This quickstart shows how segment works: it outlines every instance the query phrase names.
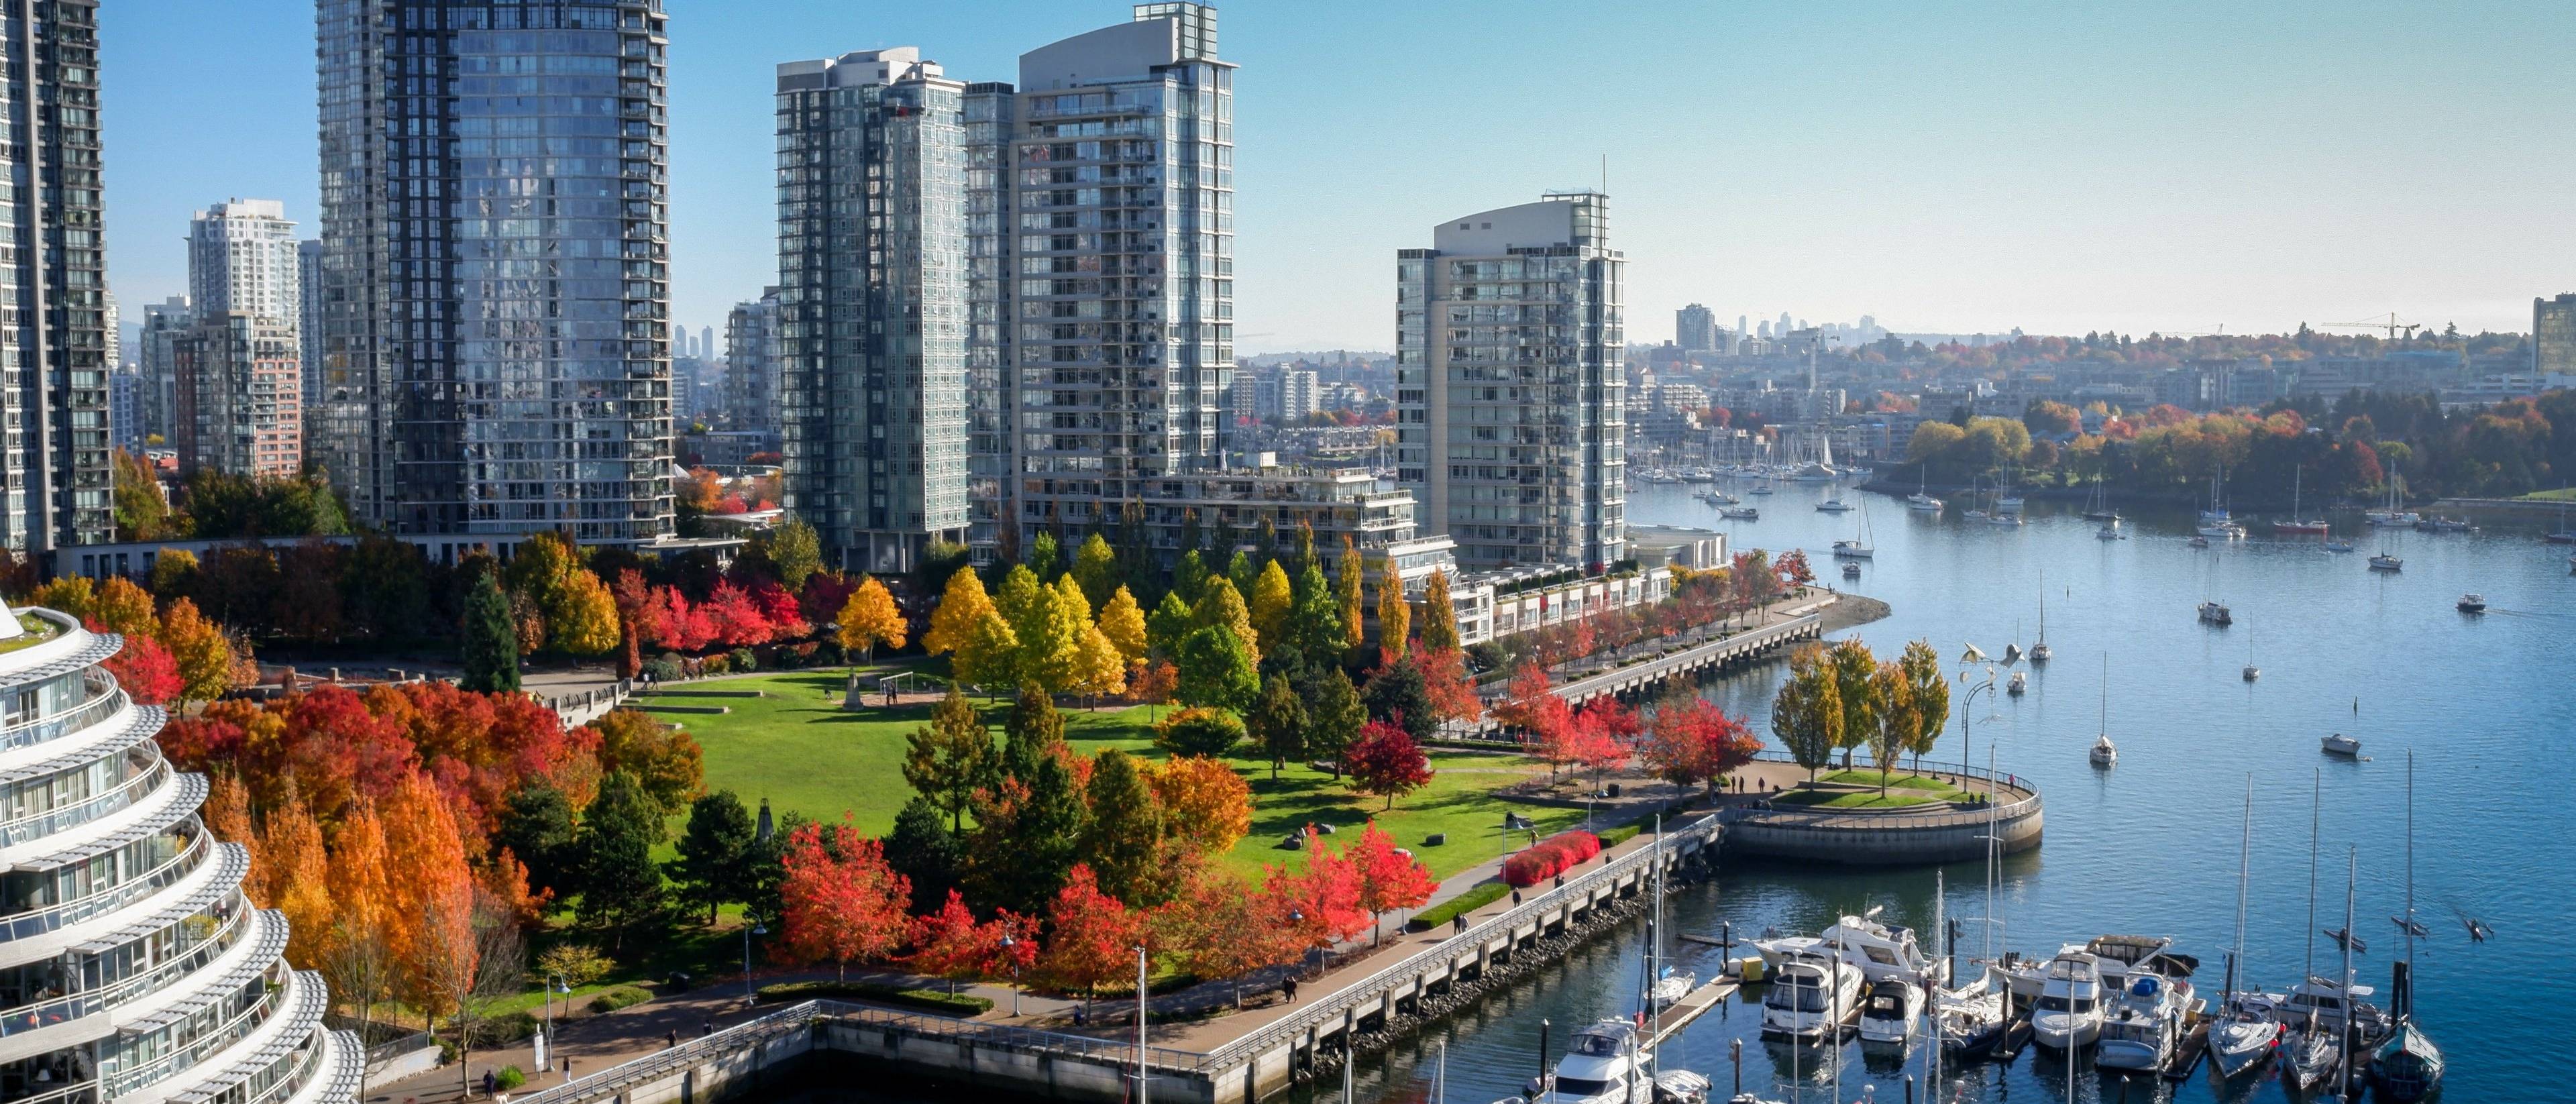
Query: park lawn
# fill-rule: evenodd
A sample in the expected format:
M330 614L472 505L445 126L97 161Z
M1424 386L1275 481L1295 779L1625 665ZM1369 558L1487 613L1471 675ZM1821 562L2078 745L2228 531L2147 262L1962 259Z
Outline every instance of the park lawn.
M1893 790L1883 797L1874 790L1841 792L1817 790L1790 790L1769 798L1774 804L1836 809L1887 809L1941 803L1946 799Z
M1819 781L1826 783L1877 788L1883 784L1890 790L1916 791L1946 797L1962 795L1966 792L1948 784L1927 776L1900 773L1888 774L1873 770L1855 769L1840 771L1823 777Z
M2576 488L2561 488L2552 490L2534 492L2520 497L2527 500L2558 501L2576 502Z
M665 705L728 705L725 715L656 714L683 725L701 746L707 788L732 790L749 807L768 798L774 813L798 812L820 820L838 820L846 811L860 831L882 835L913 793L900 774L907 735L928 720L929 704L845 712L837 705L846 676L835 668L672 686L656 696ZM1254 810L1250 834L1223 858L1226 866L1250 874L1293 857L1276 846L1286 834L1311 821L1344 830L1333 842L1348 842L1350 830L1373 818L1441 878L1500 856L1507 850L1500 828L1506 807L1535 821L1542 835L1572 827L1583 819L1583 810L1508 803L1491 792L1544 769L1522 755L1434 750L1434 781L1385 810L1385 799L1356 794L1324 772L1291 764L1273 781L1268 762L1234 755L1228 761L1251 782ZM1112 747L1155 758L1149 719L1165 709L1066 706L1062 709L1068 742L1087 755ZM693 697L692 692L756 690L769 692L762 698ZM1010 706L1003 700L978 704L998 729ZM1427 835L1447 833L1444 846L1424 846ZM674 835L686 824L684 816L672 822Z

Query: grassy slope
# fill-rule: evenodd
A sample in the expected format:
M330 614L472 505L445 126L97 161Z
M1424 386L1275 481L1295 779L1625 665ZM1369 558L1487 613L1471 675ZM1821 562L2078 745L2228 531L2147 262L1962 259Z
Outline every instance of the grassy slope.
M911 794L900 773L906 734L927 721L928 706L843 712L836 705L843 677L839 671L810 671L675 687L658 698L669 705L729 705L727 715L664 715L685 725L703 747L706 783L712 789L731 789L750 806L766 796L776 812L796 811L821 819L838 819L846 810L863 832L883 833ZM1291 765L1273 782L1267 762L1237 757L1231 761L1253 784L1254 814L1251 834L1225 858L1229 866L1249 872L1293 855L1274 847L1286 833L1309 821L1351 828L1372 817L1443 877L1503 854L1500 826L1505 804L1488 792L1541 768L1518 756L1439 751L1432 755L1435 781L1386 812L1383 800L1353 794L1326 774ZM1068 741L1087 755L1112 747L1153 755L1146 708L1065 710ZM1580 810L1518 806L1514 810L1534 818L1543 834L1569 827L1583 819ZM766 689L772 696L754 699L689 696L692 690L736 691ZM994 703L987 720L999 726L1007 703ZM1426 835L1446 832L1446 846L1424 847Z

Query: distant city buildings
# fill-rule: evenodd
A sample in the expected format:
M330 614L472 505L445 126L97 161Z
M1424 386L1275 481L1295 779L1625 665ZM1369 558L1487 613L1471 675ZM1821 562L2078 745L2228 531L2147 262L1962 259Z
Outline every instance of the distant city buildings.
M1676 345L1684 352L1705 352L1717 349L1717 333L1714 314L1703 304L1693 303L1676 311Z
M188 265L191 302L205 315L241 313L295 326L302 311L300 244L293 234L295 223L286 219L281 201L236 198L211 205L193 216L188 234Z
M780 356L778 287L769 287L759 299L737 303L728 314L724 350L724 429L760 434L765 444L759 451L775 451L778 447L783 364Z
M2576 375L2576 293L2563 293L2551 299L2535 298L2533 302L2532 349L2532 371L2536 374Z
M291 322L246 312L200 314L193 325L176 333L172 340L176 395L176 435L171 438L183 475L203 468L234 475L281 477L297 474L302 464L302 375L296 330Z
M1625 557L1625 379L1621 294L1624 259L1608 246L1607 196L1579 191L1445 221L1433 228L1433 247L1398 251L1398 479L1424 501L1425 528L1453 538L1460 563L1472 569L1554 563L1607 564Z
M182 333L194 326L195 315L187 296L172 296L160 303L145 305L141 319L134 354L138 379L138 418L144 435L160 437L165 443L175 438L178 420L178 389L174 343Z

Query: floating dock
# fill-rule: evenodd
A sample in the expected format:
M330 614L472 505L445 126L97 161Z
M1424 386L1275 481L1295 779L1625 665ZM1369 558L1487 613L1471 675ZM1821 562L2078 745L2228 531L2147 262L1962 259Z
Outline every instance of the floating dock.
M1697 987L1659 1012L1654 1019L1650 1042L1659 1044L1732 995L1738 987L1734 979L1721 976Z

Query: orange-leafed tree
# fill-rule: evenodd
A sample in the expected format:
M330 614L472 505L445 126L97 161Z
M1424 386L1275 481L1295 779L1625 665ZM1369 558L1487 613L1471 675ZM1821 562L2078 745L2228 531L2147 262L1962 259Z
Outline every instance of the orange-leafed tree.
M1051 902L1047 922L1052 936L1036 962L1040 975L1057 988L1096 997L1101 985L1134 975L1137 947L1147 938L1142 916L1127 909L1121 901L1101 891L1090 865L1078 862L1069 869L1066 883Z
M387 855L397 857L386 864L388 905L381 919L387 929L402 976L401 992L432 1022L460 1011L454 979L473 974L475 892L472 874L449 801L425 774L414 772L402 778L380 808Z
M1427 645L1417 654L1416 665L1422 675L1426 698L1436 719L1443 722L1473 723L1483 716L1483 703L1466 671L1463 654L1458 648L1432 648Z
M1242 775L1220 759L1198 756L1176 756L1151 772L1148 780L1163 810L1166 829L1203 854L1214 855L1225 853L1249 831L1252 809L1251 790Z
M1670 700L1658 708L1650 732L1640 751L1644 764L1662 779L1683 786L1701 785L1713 792L1717 781L1752 761L1762 744L1745 725L1705 699L1692 695Z
M948 980L952 993L959 982L975 980L989 974L996 957L1001 954L1000 935L991 924L978 922L958 891L950 889L941 908L910 918L909 942L912 949L904 960L915 971Z
M320 827L309 808L296 796L291 795L285 805L269 813L261 838L263 904L282 912L291 925L287 956L291 963L304 969L318 968L334 911L328 883L328 860Z
M1165 659L1152 658L1134 667L1127 680L1127 694L1132 700L1155 707L1168 703L1177 689L1178 673L1174 664ZM1149 721L1159 719L1159 708L1149 708Z
M660 639L663 633L662 618L664 604L658 601L638 569L628 568L619 571L609 590L618 614L620 635L619 678L635 678L641 669L641 649L644 641Z
M399 971L389 930L388 859L384 829L372 800L362 800L346 813L332 842L327 878L333 907L320 967L334 997L346 1003L363 1039L380 1003L394 995Z
M1356 872L1344 855L1324 849L1319 835L1310 824L1307 830L1308 849L1305 869L1265 866L1264 890L1286 907L1286 924L1296 947L1326 949L1371 927L1372 917L1359 903L1359 886Z
M1255 971L1294 960L1304 946L1289 919L1293 906L1270 888L1256 888L1203 862L1190 865L1173 899L1154 910L1149 921L1161 949L1175 958L1178 968L1200 979L1232 983L1234 1004L1241 1005L1241 978Z
M909 879L891 869L885 859L880 841L863 835L846 814L838 825L804 824L790 834L783 862L784 876L781 886L785 930L773 952L790 964L833 963L845 981L848 965L885 959L899 949L907 933L904 911L911 894Z
M1389 911L1418 907L1426 902L1438 883L1424 864L1395 848L1392 836L1378 828L1372 820L1365 825L1360 840L1350 847L1345 857L1357 882L1357 905L1371 914L1373 943L1382 939L1382 916Z

